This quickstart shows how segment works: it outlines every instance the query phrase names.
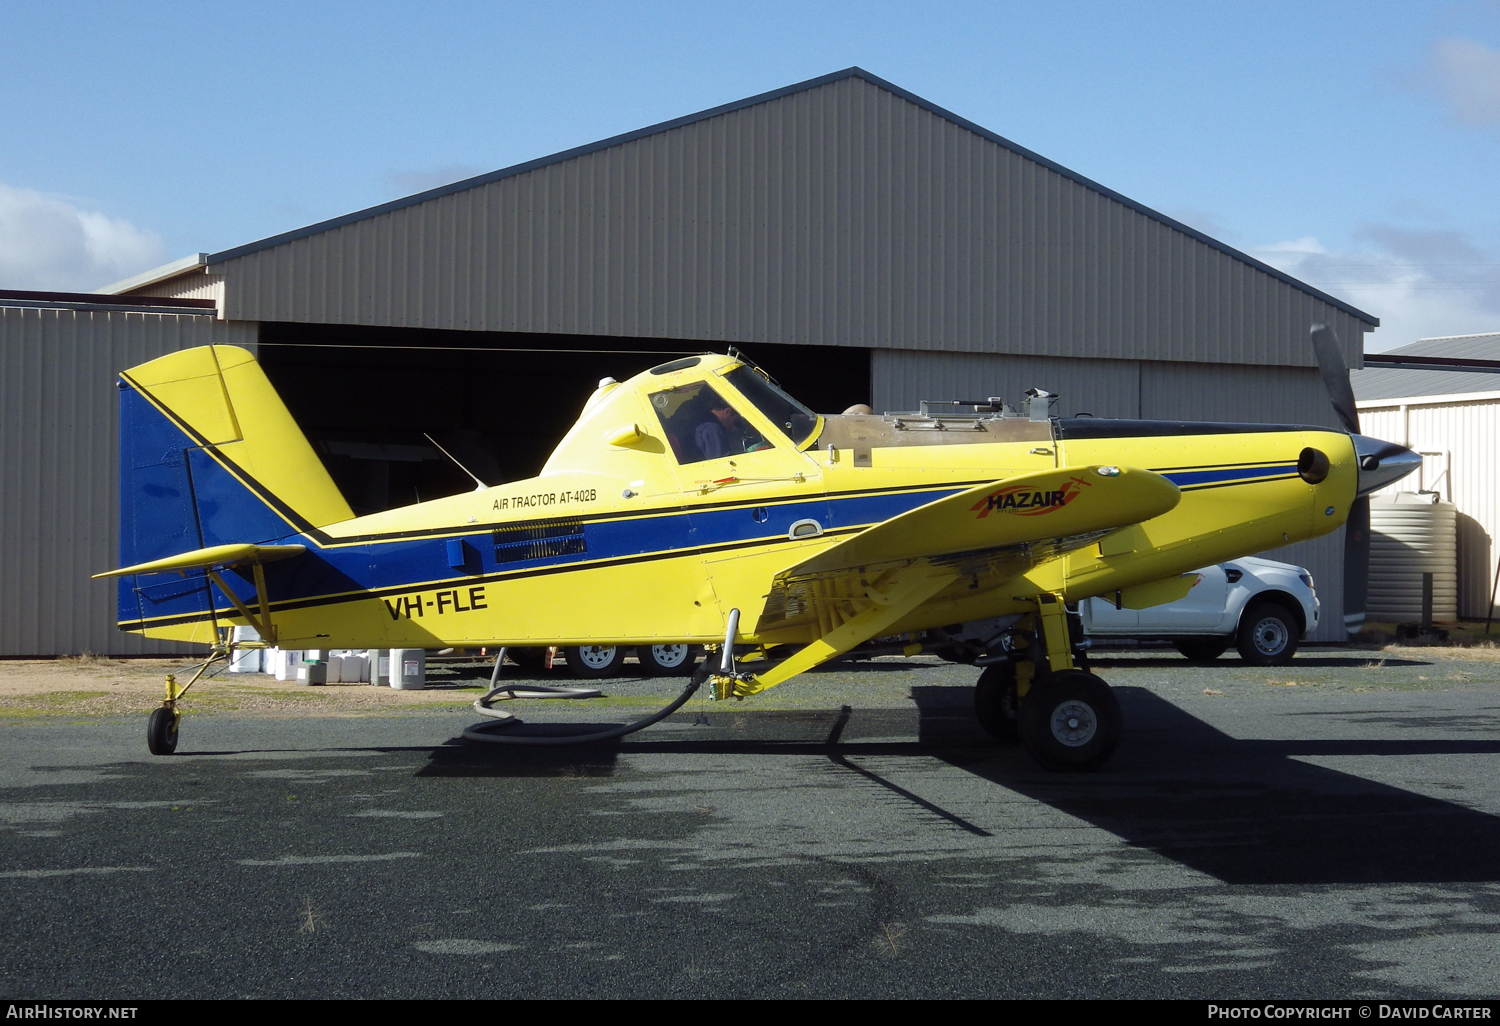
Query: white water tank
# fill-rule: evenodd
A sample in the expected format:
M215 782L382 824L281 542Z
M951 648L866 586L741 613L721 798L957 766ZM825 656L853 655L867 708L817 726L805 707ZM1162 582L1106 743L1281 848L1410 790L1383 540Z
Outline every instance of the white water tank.
M390 649L389 686L394 689L407 690L416 690L425 688L425 675L426 651L419 649Z
M1424 572L1433 574L1432 615L1434 622L1447 623L1457 620L1457 508L1432 492L1403 492L1370 499L1370 553L1367 619L1380 623L1418 623L1422 617Z

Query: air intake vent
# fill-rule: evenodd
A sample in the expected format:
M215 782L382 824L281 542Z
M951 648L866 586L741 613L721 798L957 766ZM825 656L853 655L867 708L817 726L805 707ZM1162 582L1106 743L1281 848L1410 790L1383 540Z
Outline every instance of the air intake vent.
M586 542L582 523L575 519L557 519L496 528L493 532L495 559L500 564L520 561L586 553Z

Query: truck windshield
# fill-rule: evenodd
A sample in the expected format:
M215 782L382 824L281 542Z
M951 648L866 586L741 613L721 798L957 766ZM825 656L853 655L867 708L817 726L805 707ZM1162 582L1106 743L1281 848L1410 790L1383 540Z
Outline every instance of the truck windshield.
M778 428L782 430L798 447L810 437L817 426L817 416L749 366L742 365L723 375Z

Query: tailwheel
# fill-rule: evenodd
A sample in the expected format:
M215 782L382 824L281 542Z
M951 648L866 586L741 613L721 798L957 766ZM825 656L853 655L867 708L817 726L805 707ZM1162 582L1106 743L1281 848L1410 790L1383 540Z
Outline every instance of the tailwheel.
M976 717L981 727L995 739L1003 744L1013 745L1019 743L1018 706L1016 694L1015 671L1013 664L1006 662L987 667L980 676L975 686L974 703Z
M161 756L173 754L177 746L180 715L176 710L165 706L160 706L153 711L148 720L147 731L148 748L151 754Z
M1122 719L1118 703L1109 686L1098 677L1079 669L1055 671L1033 683L1023 702L1018 723L1021 741L1028 753L1043 767L1051 770L1080 772L1096 770L1108 760L1117 746L1121 735Z

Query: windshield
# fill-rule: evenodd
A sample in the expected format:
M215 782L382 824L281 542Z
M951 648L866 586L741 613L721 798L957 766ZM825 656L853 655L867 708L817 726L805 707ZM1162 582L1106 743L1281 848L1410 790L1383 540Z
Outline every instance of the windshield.
M706 382L701 381L652 393L650 399L678 463L688 464L770 448L770 443Z
M741 365L723 376L798 446L810 438L817 425L817 416L749 366Z

